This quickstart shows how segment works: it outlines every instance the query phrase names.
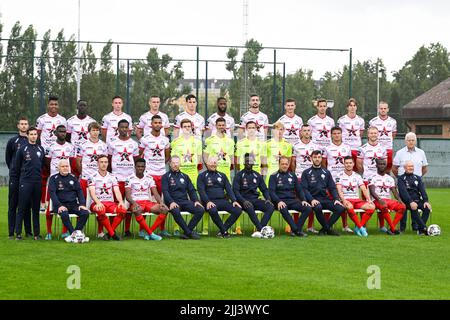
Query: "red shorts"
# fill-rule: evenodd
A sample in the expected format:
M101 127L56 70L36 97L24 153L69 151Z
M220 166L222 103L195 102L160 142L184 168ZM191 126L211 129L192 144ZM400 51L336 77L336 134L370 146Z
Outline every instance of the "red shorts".
M160 196L162 195L162 176L152 175L151 175L155 182L157 190Z
M391 199L382 199L386 204L388 209L394 211L402 211L406 210L406 209L405 205L395 200ZM374 200L375 208L381 210L382 208L380 204L377 200Z
M149 201L150 200L137 200L136 203L141 207L144 212L151 212L151 208L156 205L157 205L157 203Z
M352 204L354 209L361 209L361 207L368 203L367 201L359 199L345 199L348 201Z
M356 165L358 150L351 150L351 154L354 164L353 171L357 172L356 171Z
M385 168L389 171L391 170L393 162L393 149L387 149L387 168Z
M77 168L76 165L76 158L70 158L70 163L71 173L75 175L78 179L80 175L80 173Z
M108 201L103 201L101 202L105 207L105 212L103 213L116 213L116 211L118 211L117 213L120 213L120 211L125 211L126 213L126 210L118 208L118 204L114 202ZM90 207L91 211L96 213L100 214L102 213L94 209L95 203L96 202L93 202Z
M85 179L80 179L80 183L81 189L86 199L87 195L88 181Z
M123 200L125 197L125 181L118 181L118 186ZM115 201L117 201L117 199L115 194L113 191Z

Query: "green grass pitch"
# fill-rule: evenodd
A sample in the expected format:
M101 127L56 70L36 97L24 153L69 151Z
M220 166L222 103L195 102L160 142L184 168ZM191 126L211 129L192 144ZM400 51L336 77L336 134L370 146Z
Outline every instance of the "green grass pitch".
M7 239L7 188L0 188L0 265L0 299L232 299L450 299L450 274L449 270L450 252L450 189L430 189L429 194L433 207L432 222L441 225L442 233L441 237L419 237L410 230L405 234L393 237L378 233L374 216L369 223L369 237L365 239L352 235L298 238L278 234L274 239L254 239L250 237L250 226L246 231L246 235L227 239L218 239L213 236L203 237L200 241L173 239L167 239L157 242L138 239L119 242L107 242L96 240L84 245L68 244L61 240L43 241L24 240L20 242ZM67 289L68 268L72 265L79 266L81 274L81 289ZM371 274L366 269L372 265L379 266L381 273L381 289L368 289L367 281ZM41 233L45 236L45 221L41 218ZM272 224L278 223L278 213L274 213ZM244 225L249 226L248 216L244 218ZM91 216L91 234L95 228ZM60 223L55 231L60 233ZM337 227L341 228L342 224L338 220Z

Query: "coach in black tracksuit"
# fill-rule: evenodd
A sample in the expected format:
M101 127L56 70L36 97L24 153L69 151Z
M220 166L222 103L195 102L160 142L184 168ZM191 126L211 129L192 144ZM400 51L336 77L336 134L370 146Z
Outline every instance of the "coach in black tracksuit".
M201 199L207 211L220 231L217 235L224 238L231 237L227 231L235 222L241 214L242 209L236 198L229 181L225 174L217 171L217 157L212 156L208 158L207 169L198 176L197 183L198 191ZM223 223L218 214L218 211L223 211L227 211L231 216ZM231 199L232 203L227 199L227 195Z
M414 164L408 161L405 165L405 173L399 176L397 182L399 194L401 199L406 205L407 209L411 211L411 216L413 225L413 229L417 229L419 234L423 234L426 233L426 224L430 214L431 206L428 200L428 196L426 192L424 184L420 176L414 174ZM400 228L404 231L406 228L406 218L402 226L402 220ZM419 215L418 209L422 210L422 216Z
M306 200L302 187L294 173L288 171L289 167L289 159L286 157L281 157L279 164L280 167L278 171L271 175L269 179L269 187L270 195L284 219L288 223L291 228L291 235L294 236L306 237L307 235L302 232L303 225L306 219L312 211L310 204ZM302 213L296 225L289 211L290 210L295 210Z
M164 201L176 222L184 232L181 236L182 239L189 239L187 238L198 240L200 237L193 231L204 214L204 208L199 201L196 191L188 175L187 175L179 171L180 161L179 157L175 156L170 159L170 171L166 173L162 176L162 192L164 197ZM194 215L193 216L188 225L181 215L181 211L186 211Z
M69 173L70 168L68 160L61 160L58 164L59 173L54 175L49 178L49 192L52 203L52 211L59 214L64 225L68 230L71 235L76 230L82 231L89 217L89 212L86 207L86 201L79 182L75 175ZM69 218L69 214L76 214L79 218L76 227L74 228Z
M33 228L34 238L36 240L41 239L40 233L39 214L40 209L41 187L42 180L41 173L44 163L45 152L42 146L41 146L36 143L38 136L36 128L32 127L27 130L28 140L28 144L22 146L17 152L14 162L14 170L18 173L19 179L19 186L18 209L15 226L16 240L21 240L22 225L24 217L24 214L32 209Z
M10 238L13 239L14 235L16 217L17 213L19 190L18 172L13 168L15 156L20 147L28 143L28 138L26 132L28 128L28 120L21 118L18 123L19 134L14 136L8 141L5 152L5 161L9 171L9 179L8 202L8 233ZM31 216L30 212L25 212L24 219L25 231L27 235L31 235Z
M270 219L274 211L274 207L271 201L268 189L262 176L252 169L253 165L253 161L250 157L249 153L244 154L244 169L238 172L234 178L233 183L233 190L237 199L243 208L248 214L250 219L256 227L257 231L261 231L262 227L266 226ZM259 210L265 212L260 222L254 210ZM259 199L258 187L266 200Z
M321 167L322 159L322 155L321 151L316 150L312 152L312 160L313 164L311 168L304 170L301 177L301 184L303 187L307 201L311 203L317 219L322 226L322 228L319 233L321 236L325 234L338 236L339 234L335 231L331 229L333 225L339 218L345 210L342 204L338 201L339 197L336 187L330 172L326 169ZM328 222L326 220L322 211L324 208L333 212Z

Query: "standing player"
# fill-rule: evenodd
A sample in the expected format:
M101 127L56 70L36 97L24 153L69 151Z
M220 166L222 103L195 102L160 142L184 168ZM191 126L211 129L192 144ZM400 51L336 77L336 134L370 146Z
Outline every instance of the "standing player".
M118 129L118 125L121 120L126 120L132 126L132 120L131 116L127 114L122 111L123 105L123 100L121 96L116 96L112 98L112 105L113 111L105 115L102 120L102 140L108 144L112 138L117 138L118 134L119 136Z
M353 222L354 222L356 226L354 230L357 235L360 236L367 237L368 235L365 225L374 212L375 206L370 198L370 194L361 176L357 173L353 171L354 163L352 156L346 156L344 159L345 170L336 177L336 185L341 201ZM354 210L357 209L361 209L365 210L360 222ZM366 200L361 200L359 196L359 189L360 189Z
M180 133L181 124L182 120L187 119L191 121L192 125L192 132L194 136L201 139L202 135L205 125L205 120L196 110L197 103L197 99L195 95L191 94L186 97L186 107L185 111L177 115L175 119L173 137L178 137Z
M327 105L327 101L324 99L319 99L317 102L317 114L309 119L307 123L311 126L312 132L312 141L323 150L325 147L329 146L331 142L331 138L330 131L335 125L334 120L330 117L326 115Z
M391 228L386 233L390 235L396 235L400 234L396 227L406 210L406 205L402 202L398 193L394 179L388 174L386 174L387 168L387 164L385 159L376 159L377 174L371 177L369 184L369 189L371 194L374 199L374 203L376 208L381 211L381 215L387 222ZM391 219L390 214L390 209L396 212L393 222ZM391 191L397 201L391 199Z
M169 136L170 123L167 115L159 110L161 102L159 96L154 95L150 97L149 102L149 110L145 113L139 118L139 122L137 126L136 136L138 140L147 135L151 132L152 128L151 124L153 116L157 115L161 117L163 130L162 129L161 134L165 136Z
M257 126L255 122L250 121L245 124L246 130L246 137L238 141L236 145L236 162L238 172L244 164L244 155L248 152L254 161L253 166L254 164L253 170L263 175L265 175L267 164L267 155L265 142L257 138Z
M285 103L285 113L279 120L284 126L285 131L284 132L284 139L288 142L293 146L300 140L300 132L303 125L303 121L301 117L295 114L296 105L296 101L293 99L287 99Z
M362 145L361 138L363 134L365 126L364 119L356 114L357 108L357 102L355 98L350 98L347 103L347 114L339 118L337 122L338 126L342 129L342 136L344 144L345 144L351 147L351 151L354 164L356 164L357 155L359 147Z
M378 108L378 116L370 120L369 125L377 128L379 133L378 137L381 145L386 149L387 153L387 167L388 173L392 169L393 154L393 141L396 135L397 131L397 124L396 120L389 116L388 117L389 108L388 104L384 101L380 101Z
M217 100L217 112L213 114L207 119L206 130L205 135L208 137L214 135L216 131L216 120L219 118L223 118L226 123L225 127L226 131L225 133L228 137L233 138L233 134L235 125L235 122L233 117L226 113L227 107L227 100L223 97L219 97Z
M266 140L268 129L269 121L267 115L260 111L260 99L258 95L254 94L250 96L249 107L249 111L241 116L240 122L239 137L244 136L244 131L248 122L255 122L256 126L257 133L256 134L257 138L262 141Z

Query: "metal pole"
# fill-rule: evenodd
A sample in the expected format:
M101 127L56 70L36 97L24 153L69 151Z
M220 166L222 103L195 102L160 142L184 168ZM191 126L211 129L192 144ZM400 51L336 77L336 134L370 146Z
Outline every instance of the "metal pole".
M116 95L119 95L119 86L120 82L119 75L120 70L119 67L119 46L117 43L117 50L116 73Z
M377 57L376 69L377 85L377 107L379 104L380 99L379 96L379 61Z
M206 68L205 73L205 119L208 119L208 61L205 62Z
M274 64L273 81L273 101L274 115L276 112L276 50L274 50Z
M196 93L197 101L198 103L199 87L199 47L197 47L197 51L196 68Z
M352 48L350 48L349 57L350 58L349 65L349 98L353 97L352 96Z
M130 112L130 61L131 60L127 59L127 77L126 94L126 108L127 112L130 116L131 113Z
M285 63L283 63L283 72L282 89L282 102L283 114L285 111L285 107L284 109L285 103L285 94L286 78L286 72Z
M39 94L40 110L40 114L43 114L44 112L44 81L45 75L44 60L45 59L41 58L40 67L40 83Z
M77 54L77 100L78 102L80 99L80 90L81 76L81 72L80 53L80 18L81 12L80 14L81 8L81 3L80 5L81 0L78 0L78 35Z
M34 74L34 62L35 46L35 42L32 42L32 49L31 68L30 87L30 102L29 100L30 106L30 113L33 119L34 117Z

